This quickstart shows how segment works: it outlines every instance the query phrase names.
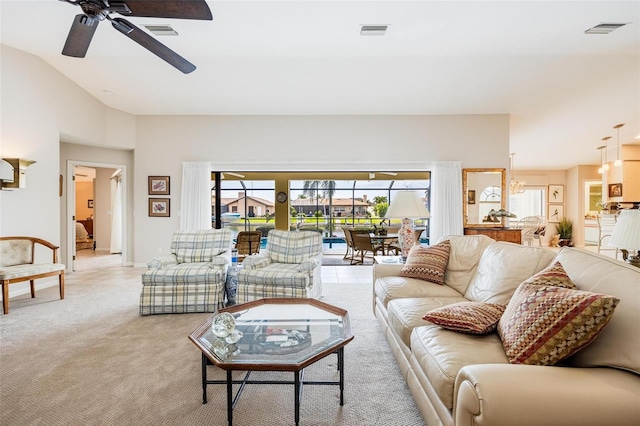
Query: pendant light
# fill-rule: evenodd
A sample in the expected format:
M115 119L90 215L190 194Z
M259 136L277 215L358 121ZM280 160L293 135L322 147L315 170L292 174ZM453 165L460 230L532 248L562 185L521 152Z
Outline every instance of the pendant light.
M605 142L604 161L603 166L602 166L604 171L608 171L610 167L607 160L608 140L612 138L609 136L608 136L601 139Z
M523 193L525 190L524 188L525 182L521 181L519 181L512 176L510 180L509 187L511 195L515 195ZM510 156L510 170L513 174L513 158L515 155L515 153L511 153Z
M598 174L602 175L604 172L604 166L603 168L604 162L603 154L602 150L605 148L604 144L603 146L599 146L597 149L601 152L600 153L601 164L597 171L598 173Z
M612 127L617 130L617 158L614 162L614 167L621 167L622 165L622 161L620 158L620 141L619 134L620 128L624 126L624 123L620 123Z

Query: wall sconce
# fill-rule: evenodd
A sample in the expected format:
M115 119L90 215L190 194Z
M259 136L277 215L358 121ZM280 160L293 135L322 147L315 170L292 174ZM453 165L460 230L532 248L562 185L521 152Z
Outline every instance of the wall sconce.
M9 190L21 188L26 188L26 168L35 163L36 161L18 158L3 158L0 164L0 178L2 190Z

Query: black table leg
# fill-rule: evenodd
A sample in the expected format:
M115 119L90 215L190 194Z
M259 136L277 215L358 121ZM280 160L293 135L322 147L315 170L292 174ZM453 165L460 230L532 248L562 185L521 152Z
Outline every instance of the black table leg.
M227 370L227 399L228 421L228 426L232 426L233 420L233 389L232 374L232 370Z
M341 347L338 351L338 360L339 370L340 380L339 378L340 384L339 383L340 390L340 405L343 406L344 400L343 402L344 380L344 347Z
M203 352L202 357L202 378L203 398L203 404L207 404L207 385L206 381L207 381L206 373L207 359Z
M295 421L295 425L298 426L299 422L300 410L300 393L301 389L300 380L300 372L295 370L294 375L294 401Z

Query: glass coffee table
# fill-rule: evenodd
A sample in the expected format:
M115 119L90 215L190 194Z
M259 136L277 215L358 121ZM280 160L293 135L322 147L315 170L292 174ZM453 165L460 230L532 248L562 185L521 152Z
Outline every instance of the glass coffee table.
M326 385L338 385L340 390L340 405L343 406L344 378L344 346L353 339L348 311L314 299L296 298L273 298L259 300L221 309L190 334L189 338L202 352L202 373L203 403L207 403L207 384L227 384L227 402L228 424L232 425L234 408L246 384L294 384L294 410L295 424L299 425L300 401L303 384ZM339 375L339 381L304 381L304 368L333 353L337 354ZM231 314L235 321L235 329L243 334L235 344L213 334L212 325L217 315L225 312ZM251 371L280 371L293 373L293 380L250 380ZM226 380L208 380L206 366L212 364L227 371ZM235 380L232 376L233 371L246 371L244 378ZM233 384L241 384L235 396L233 392Z

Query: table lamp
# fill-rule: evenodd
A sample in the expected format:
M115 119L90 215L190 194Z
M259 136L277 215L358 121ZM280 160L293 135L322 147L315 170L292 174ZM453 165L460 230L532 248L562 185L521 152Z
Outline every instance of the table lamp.
M608 244L619 249L623 252L623 259L632 265L640 268L640 210L634 209L626 209L621 211L613 230L612 235Z
M429 218L430 215L419 193L415 191L399 191L395 196L386 213L385 218L402 218L402 225L398 232L398 241L400 245L402 258L406 260L408 253L412 246L416 243L414 235L412 223L413 219L424 218Z

